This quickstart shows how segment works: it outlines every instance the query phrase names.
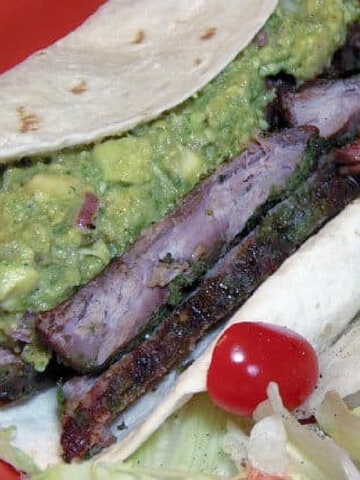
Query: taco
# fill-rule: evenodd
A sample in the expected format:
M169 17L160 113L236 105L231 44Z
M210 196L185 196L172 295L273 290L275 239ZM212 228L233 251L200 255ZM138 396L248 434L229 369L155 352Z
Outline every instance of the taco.
M137 308L131 303L149 289L166 305L160 316L194 298L188 289L199 289L208 279L203 270L220 268L204 240L185 261L160 243L164 255L154 250L158 260L144 286L132 269L148 261L142 256L151 239L173 237L173 246L184 228L204 230L200 221L186 223L209 191L212 196L220 184L239 197L214 197L216 201L205 206L207 217L216 219L203 234L209 239L214 234L215 256L225 255L239 235L245 242L261 222L279 221L279 204L295 209L304 194L313 188L319 200L319 184L332 186L321 191L331 219L359 194L356 185L346 179L339 180L330 167L313 174L315 157L329 156L328 150L349 140L358 131L358 77L339 80L328 79L295 93L294 88L328 68L328 77L337 77L336 64L330 68L330 58L345 41L347 29L360 18L357 3L352 1L311 5L303 2L282 2L273 14L274 2L244 5L240 12L238 5L192 4L191 9L177 6L141 5L111 1L76 32L0 77L4 105L10 104L8 120L4 123L3 159L6 164L3 175L3 249L1 305L3 312L3 348L8 356L4 364L10 374L5 378L2 396L5 402L32 392L34 385L53 369L49 345L66 365L90 376L65 382L66 408L80 401L78 395L98 387L97 378L110 363L129 356L140 347L134 338L140 333L146 341L151 332L138 324L126 341L111 347L102 335L103 324L85 323L77 312L92 303L86 300L104 285L103 267L109 285L103 297L106 311L118 308L111 295L119 296L110 272L114 270L131 278L127 299L131 317ZM254 293L231 321L266 316L267 321L288 325L304 334L320 350L338 335L359 309L356 293L357 269L351 262L351 271L343 269L357 249L356 221L358 206L355 202L311 239ZM125 437L96 458L100 461L114 461L126 458L175 410L194 393L203 390L211 349L202 353L217 331L199 345L185 373L169 374L153 393L142 399L115 423L125 426L119 435ZM4 409L2 423L19 425L18 446L42 462L28 440L29 431L20 412L44 408L56 409L53 389L19 405ZM328 106L330 98L341 99L344 118L335 109L337 122L333 132L324 130L333 115L319 101L310 120L298 119L302 97L319 97L319 91ZM261 133L269 128L266 111L278 88L283 118L274 115L279 124L288 122L294 127L263 137ZM131 19L120 40L114 27L107 59L101 27L105 18L116 24L118 17ZM53 449L47 446L43 465L58 459L58 430L54 423L47 430ZM44 83L29 81L49 54L49 75ZM83 457L92 455L115 439L107 432L99 445L89 443ZM245 194L252 190L257 200L239 221L237 213L244 203ZM77 74L56 62L68 62L74 48L76 59L84 52ZM124 74L114 71L113 60L117 49L124 53ZM301 237L300 243L323 226L324 220L314 216L311 229ZM215 206L235 202L235 210L221 217ZM233 176L240 168L256 179L253 183ZM282 170L272 170L275 158L287 157ZM330 278L334 277L332 298L337 298L335 304L328 302ZM31 88L14 91L25 76ZM299 245L297 238L287 252L292 255ZM299 174L300 161L307 157L306 169ZM72 424L70 440L82 424ZM149 27L144 24L143 10L148 11ZM109 330L109 339L119 338L117 331ZM19 387L12 381L15 376L24 378ZM150 416L147 404L151 410L166 392L165 396ZM346 75L356 73L355 60ZM68 395L74 380L76 396ZM66 455L67 460L82 458L77 454ZM72 78L58 75L59 71L68 71ZM55 98L60 90L68 100ZM178 231L168 231L169 225L178 225ZM163 24L170 25L169 32L159 29ZM157 41L146 41L161 31ZM263 211L259 211L270 194L270 200ZM262 176L272 181L265 188ZM89 37L94 48L89 57ZM86 65L88 79L81 75ZM280 292L276 304L273 292ZM99 57L104 67L99 73ZM93 349L96 338L101 345ZM81 408L75 415L83 418ZM184 67L189 60L193 68Z

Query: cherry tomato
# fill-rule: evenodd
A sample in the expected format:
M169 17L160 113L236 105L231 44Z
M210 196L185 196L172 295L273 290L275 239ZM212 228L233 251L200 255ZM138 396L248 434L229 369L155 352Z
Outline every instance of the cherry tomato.
M18 472L11 466L1 460L0 461L0 479L3 480L18 480L21 478L21 474Z
M68 34L86 20L95 10L107 0L0 0L0 73L11 68L39 49L45 48L60 38Z
M207 388L210 396L215 404L230 412L246 416L251 415L259 403L267 398L266 392L268 384L272 381L277 382L284 405L291 410L299 406L308 397L315 387L318 379L319 369L317 356L312 346L304 338L292 331L283 327L263 323L247 322L240 322L229 327L219 339L215 347L207 377Z

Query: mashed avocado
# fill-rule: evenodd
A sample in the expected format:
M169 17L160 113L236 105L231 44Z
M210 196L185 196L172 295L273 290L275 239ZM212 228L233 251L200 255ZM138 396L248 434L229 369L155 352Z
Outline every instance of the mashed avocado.
M265 46L255 41L213 81L196 96L152 123L137 128L122 138L109 140L87 148L57 153L7 168L3 173L0 192L0 217L2 226L0 236L0 328L4 338L26 311L34 312L51 308L69 296L75 287L86 282L102 270L112 257L119 255L137 238L142 228L157 220L173 207L201 178L223 161L239 153L247 142L256 132L267 128L264 111L273 94L266 88L265 77L284 71L295 76L299 82L315 76L327 65L332 54L344 42L347 24L360 18L358 0L284 0L264 28ZM85 231L79 227L79 219L89 192L99 199L99 209L94 214L91 227Z

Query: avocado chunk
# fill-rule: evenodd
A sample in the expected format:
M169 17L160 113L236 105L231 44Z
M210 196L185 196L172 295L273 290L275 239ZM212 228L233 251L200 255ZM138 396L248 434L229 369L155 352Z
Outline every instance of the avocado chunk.
M39 274L34 268L26 266L17 267L0 265L0 305L5 310L11 309L14 304L17 304L19 298L25 298L38 284L39 278Z
M78 189L79 189L80 183L77 179L69 175L61 175L50 173L38 173L31 178L25 186L25 188L29 193L33 193L37 201L47 201L49 197L56 199L64 199L75 196Z
M191 185L194 183L194 179L199 179L201 174L206 171L206 166L203 157L191 149L181 146L177 146L169 155L165 161L161 165L166 173L172 178L175 184L179 183L187 185Z
M150 143L146 138L130 137L126 137L116 140L112 140L96 145L93 152L94 159L98 164L102 171L104 181L108 183L118 183L126 185L134 185L146 183L150 181L152 177L152 171L151 162L153 154Z

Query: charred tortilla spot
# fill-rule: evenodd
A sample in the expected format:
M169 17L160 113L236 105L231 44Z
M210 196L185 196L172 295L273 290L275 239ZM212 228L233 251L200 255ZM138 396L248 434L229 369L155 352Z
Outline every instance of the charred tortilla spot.
M196 57L194 60L194 62L193 62L195 66L199 66L202 62L202 59L200 57Z
M35 131L39 129L40 128L41 120L39 116L33 113L27 111L25 106L21 106L16 109L16 112L19 118L20 122L20 127L19 129L20 133L27 133L31 131Z
M144 42L145 38L145 34L144 30L138 30L135 35L131 43L136 44L140 44Z
M216 33L217 30L216 27L209 27L200 35L200 39L203 40L208 40L214 37Z
M70 88L70 92L76 95L82 94L88 90L88 85L86 80L85 79L81 79L72 87Z
M36 52L35 51L34 56L42 57L47 55L46 51L44 50L40 50Z

